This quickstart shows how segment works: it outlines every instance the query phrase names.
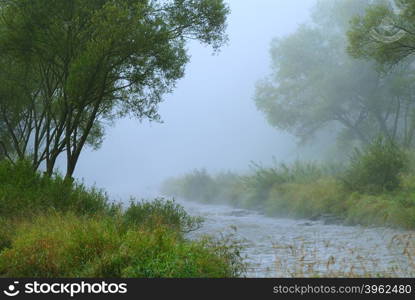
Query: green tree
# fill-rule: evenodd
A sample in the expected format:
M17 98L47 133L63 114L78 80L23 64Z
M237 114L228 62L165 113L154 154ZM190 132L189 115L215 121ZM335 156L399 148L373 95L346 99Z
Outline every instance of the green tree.
M270 124L278 128L292 133L304 141L313 137L316 133L326 130L336 132L338 138L351 142L356 141L361 144L366 144L380 134L392 140L398 140L403 143L412 143L413 130L411 121L413 117L411 110L414 106L412 99L413 88L406 79L414 74L410 69L403 67L388 75L380 74L372 62L364 62L353 59L346 52L347 41L346 34L350 18L358 14L362 14L372 1L366 0L326 0L318 2L312 15L312 22L301 26L296 32L286 37L274 40L271 47L272 75L258 83L255 98L258 109L264 113Z
M0 59L1 68L0 69L0 151L3 157L12 161L16 159L24 159L30 143L30 135L33 131L33 108L31 100L31 93L35 94L36 90L28 86L34 84L34 78L30 76L28 69L22 65L15 62L4 54Z
M21 84L22 80L13 81L10 85L11 90L18 91L18 101L12 99L16 97L2 88L2 118L8 123L7 132L9 137L24 137L13 142L13 148L18 157L29 155L33 160L33 166L37 169L41 162L45 162L47 173L52 174L58 156L65 152L67 164L66 177L72 177L79 157L85 146L99 147L104 136L105 125L122 116L132 115L140 119L159 120L158 106L164 94L172 91L176 81L184 75L184 68L188 60L185 46L188 39L196 39L217 49L226 41L225 29L228 9L222 0L180 0L162 1L140 0L2 0L0 8L0 46L2 69L10 70L4 66L13 62L21 71L16 77L26 74L28 78ZM17 108L12 107L9 102L22 104ZM5 76L10 78L10 73L5 71Z
M349 44L348 50L351 55L358 58L366 58L373 59L384 66L390 67L407 60L413 60L413 55L415 52L415 2L411 0L391 0L378 3L374 3L369 7L364 15L357 16L352 20L348 34Z
M382 138L378 138L361 150L356 149L352 156L348 167L341 178L345 187L351 191L358 191L364 193L373 193L373 194L396 190L401 185L401 175L408 170L408 157L406 153L395 144Z

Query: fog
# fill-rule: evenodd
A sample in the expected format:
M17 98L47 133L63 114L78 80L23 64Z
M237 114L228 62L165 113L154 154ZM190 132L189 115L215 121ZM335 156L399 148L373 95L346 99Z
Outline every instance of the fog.
M135 119L116 120L114 126L107 128L104 143L98 151L87 150L81 154L75 176L89 185L93 184L108 191L111 196L125 198L131 195L143 197L153 192L161 181L168 177L182 174L196 168L204 168L213 172L224 170L243 171L247 169L250 161L270 164L274 158L279 161L296 159L299 155L296 141L289 135L272 128L261 113L256 109L253 97L256 82L268 74L270 67L269 49L271 40L291 33L309 17L309 9L315 1L311 0L228 0L231 11L228 22L229 43L222 48L218 54L212 55L212 49L195 42L188 45L188 50L191 57L186 69L185 77L177 83L175 90L164 98L159 110L163 123L140 122Z
M290 277L307 278L414 277L415 271L415 38L414 0L270 0L56 1L40 0L37 6L30 1L13 0L0 3L0 277L56 276L123 277Z

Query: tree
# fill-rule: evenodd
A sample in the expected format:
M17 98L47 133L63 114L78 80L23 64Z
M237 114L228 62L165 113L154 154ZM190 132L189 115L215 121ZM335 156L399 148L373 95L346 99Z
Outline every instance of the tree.
M362 14L371 2L367 0L328 0L319 2L314 10L311 24L302 25L296 32L286 37L274 40L271 46L272 75L258 83L255 98L257 108L265 114L270 124L280 129L291 132L303 141L309 140L317 133L328 129L335 132L339 139L366 144L380 134L392 140L396 140L402 143L411 143L414 133L411 110L414 106L412 99L414 90L406 80L407 76L415 76L412 70L403 67L392 74L383 75L376 69L374 63L358 61L350 57L346 51L347 40L346 35L350 18L357 14Z
M103 139L105 125L117 118L130 114L140 119L159 120L158 106L164 94L172 91L176 81L184 75L184 68L188 60L185 45L187 40L195 39L212 46L216 51L225 41L226 17L229 11L223 0L178 0L164 1L142 0L2 0L0 8L0 48L2 69L10 62L18 66L16 70L24 70L14 77L23 79L23 73L27 78L22 85L22 80L16 80L10 83L11 90L19 92L15 97L9 90L1 94L1 116L7 125L8 136L13 140L13 148L18 158L29 155L32 159L34 168L38 168L41 162L46 162L46 173L52 174L58 156L65 152L67 164L66 177L72 177L79 157L85 146L99 147ZM17 108L10 106L11 102L21 104ZM5 76L10 77L9 71L5 71Z
M30 76L27 68L14 62L10 58L3 55L0 60L1 67L0 72L0 128L0 151L3 157L12 161L15 159L24 159L30 142L30 136L33 131L33 106L31 100L31 92L36 93L34 89L30 88L29 85L35 84L34 78Z
M349 43L348 51L351 55L357 58L363 58L374 59L383 66L390 67L407 60L413 60L413 54L415 54L415 2L411 0L392 0L374 4L369 7L364 15L353 17L348 35Z

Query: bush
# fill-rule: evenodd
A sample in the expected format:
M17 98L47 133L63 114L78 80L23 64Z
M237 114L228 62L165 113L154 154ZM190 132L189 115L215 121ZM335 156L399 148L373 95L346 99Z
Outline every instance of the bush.
M137 202L131 201L130 205L125 212L123 216L125 223L129 225L142 225L151 228L156 228L160 226L165 226L181 232L186 233L200 228L203 219L199 217L192 217L185 211L183 207L171 200L166 200L161 197L150 202L146 201Z
M181 177L177 178L172 178L164 182L162 188L162 192L167 195L172 196L178 197L194 201L205 202L211 202L215 200L218 196L218 192L215 180L209 175L205 169L199 170L196 169L192 172Z
M183 182L183 192L184 192L183 196L187 199L193 199L197 201L210 202L214 200L217 195L217 191L214 179L206 172L203 168L202 170L194 170L191 174L185 175Z
M12 238L15 231L16 224L14 220L2 218L0 216L0 251L1 251L5 248L9 247L11 244Z
M102 191L95 188L87 188L82 184L74 182L68 182L58 175L53 177L43 176L38 172L35 172L30 164L25 161L20 161L15 164L5 161L0 161L0 216L5 217L13 217L34 215L47 209L54 209L58 211L71 211L83 215L87 214L106 213L112 214L119 210L117 206L110 203L106 194Z
M184 239L175 231L163 226L153 229L135 226L129 227L122 226L122 220L114 217L82 217L72 214L53 213L47 216L41 216L31 222L21 223L17 228L10 246L2 251L0 255L0 276L5 277L158 277L233 277L238 276L244 271L244 266L239 255L239 249L222 243L214 244L208 240L194 241L188 241Z
M230 172L220 173L215 176L211 176L205 170L199 171L195 171L182 177L169 179L163 183L163 192L168 195L179 197L192 201L217 202L228 203L235 206L260 209L264 208L273 188L289 183L308 184L316 181L323 177L330 175L338 175L341 166L333 165L325 165L321 166L315 163L304 163L298 161L290 165L284 164L278 164L274 167L270 168L266 168L254 163L252 165L252 171L250 175L243 176Z
M362 193L375 194L398 189L400 185L402 173L407 169L408 163L408 158L405 152L392 142L379 138L361 151L356 149L350 160L350 164L342 179L345 187L351 191L357 191Z
M208 239L197 241L187 241L182 233L197 229L201 224L201 219L188 215L184 209L173 201L158 199L152 202L132 202L124 212L119 205L109 203L107 195L103 192L94 188L88 189L81 184L66 181L58 175L51 178L34 171L29 162L21 161L14 164L3 161L0 165L0 277L199 277L233 277L241 275L244 271L244 265L238 247L234 244Z
M280 185L275 185L272 189L266 205L266 210L267 214L276 216L310 218L319 218L320 215L327 214L333 214L344 213L344 208L342 205L344 198L341 192L341 187L335 179L331 178L323 178L311 183L288 183Z

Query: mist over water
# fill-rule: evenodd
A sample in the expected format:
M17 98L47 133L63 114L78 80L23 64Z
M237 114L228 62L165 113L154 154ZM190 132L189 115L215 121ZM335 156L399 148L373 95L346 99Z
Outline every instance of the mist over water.
M81 156L75 176L84 180L86 184L94 184L105 189L112 196L118 199L126 199L131 195L139 197L149 197L155 194L159 183L166 178L183 174L195 168L205 168L209 171L215 172L223 170L247 171L250 160L268 165L272 163L273 157L278 161L294 160L302 157L294 138L271 127L260 112L256 109L253 97L257 80L267 75L270 67L269 48L273 38L288 35L309 18L309 10L315 1L309 0L294 1L282 0L270 0L250 1L230 0L231 13L228 20L228 29L229 43L221 49L218 54L212 56L212 50L196 42L189 44L190 61L186 68L185 77L179 81L172 94L166 96L164 101L160 106L160 113L163 123L140 122L134 119L117 120L114 127L108 127L102 148L97 151L86 150Z

